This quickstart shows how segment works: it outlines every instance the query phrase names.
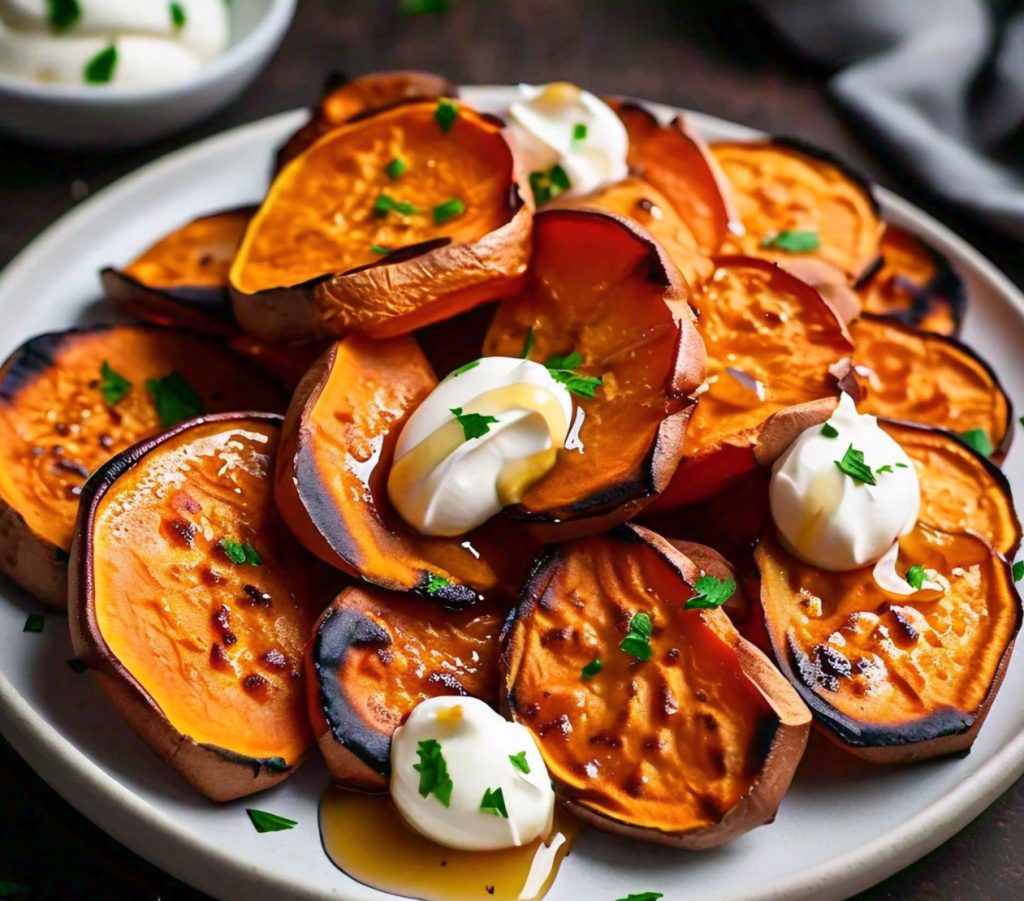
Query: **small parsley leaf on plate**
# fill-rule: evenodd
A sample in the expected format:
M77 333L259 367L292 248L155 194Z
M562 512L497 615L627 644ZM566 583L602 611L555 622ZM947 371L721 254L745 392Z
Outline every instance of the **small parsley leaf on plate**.
M550 357L545 365L554 379L565 386L570 393L585 398L593 398L604 380L602 376L587 376L581 375L575 371L583 362L582 356L575 350L566 355Z
M440 99L435 110L434 117L440 128L442 133L447 133L453 126L459 115L458 107L450 100L446 99Z
M461 407L449 409L463 430L464 436L466 441L472 440L481 437L490 431L490 426L499 421L496 417L474 413L464 413Z
M410 203L396 201L387 194L381 193L374 202L373 211L377 216L386 216L388 213L393 212L406 216L413 215L420 212L419 208Z
M532 350L534 343L534 334L533 327L531 326L527 328L527 330L524 339L524 343L522 355L522 359L528 359Z
M133 383L120 373L113 369L108 361L104 361L101 366L101 374L98 387L105 403L112 407L121 401L131 390Z
M63 33L74 27L81 18L81 8L78 0L47 0L47 20L51 30L55 33Z
M258 833L264 833L289 830L298 825L297 821L272 813L255 809L249 808L245 810Z
M432 208L435 225L441 225L464 213L466 208L464 202L457 198L452 198Z
M737 585L733 579L721 579L710 575L706 575L699 578L694 585L695 595L686 601L684 609L714 609L723 605L734 593Z
M449 580L435 573L429 573L426 584L424 589L428 595L434 596L438 594L453 583Z
M417 753L420 762L412 766L420 775L419 784L419 792L422 797L426 798L433 794L445 807L449 807L453 785L447 770L447 766L440 743L433 739L419 741Z
M485 789L483 797L481 801L480 808L482 812L488 813L508 819L508 813L503 794L502 788L499 787L495 789Z
M162 425L167 428L200 415L204 412L199 396L183 376L178 371L174 371L161 379L150 379L146 381L147 388L154 402Z
M599 658L595 658L581 668L581 679L586 681L592 678L602 670L603 664Z
M187 21L187 17L186 10L180 2L171 2L169 7L172 24L176 29L183 29Z
M45 616L37 613L30 613L26 619L23 628L23 632L30 633L41 633L45 625Z
M975 428L958 434L957 437L965 444L988 459L996 451L988 435L983 429Z
M1020 560L1015 562L1012 567L1012 577L1015 582L1020 581L1024 578L1024 560Z
M237 541L233 539L226 538L219 541L219 546L227 558L236 565L258 566L262 564L262 557L251 544Z
M404 174L407 169L407 162L401 158L394 158L385 166L385 171L389 178L393 180L397 180Z
M851 477L856 482L860 484L877 485L876 479L870 468L865 464L863 452L854 448L851 443L841 460L834 461L837 467L845 474Z
M118 60L118 53L116 45L110 44L91 58L86 64L83 73L85 82L89 84L107 84L113 79Z
M477 359L464 364L456 369L451 374L452 378L457 377L477 367L480 363L480 359Z
M914 565L909 567L906 573L905 580L910 586L916 590L921 590L927 578L925 568L919 565Z
M526 751L524 750L515 754L509 755L509 760L516 769L525 774L529 774L531 771L529 764L526 758Z
M820 246L819 234L815 231L803 230L784 230L766 237L759 243L762 248L773 248L789 253L804 253L817 250Z
M839 433L837 429L829 423L827 422L822 425L821 434L829 438L837 438Z
M620 643L620 649L636 659L643 661L649 661L653 653L650 642L653 631L653 626L650 616L643 612L635 612L629 621L627 634Z

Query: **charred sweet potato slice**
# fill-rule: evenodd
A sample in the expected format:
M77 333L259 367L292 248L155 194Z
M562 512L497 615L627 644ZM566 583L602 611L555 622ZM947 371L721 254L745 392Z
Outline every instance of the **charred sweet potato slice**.
M980 429L993 447L993 459L1001 461L1008 451L1013 434L1011 404L990 367L969 348L954 339L903 325L890 318L866 315L850 326L855 346L855 374L860 387L859 410L887 418L919 422L961 432Z
M874 580L871 567L843 573L826 572L797 560L769 537L756 550L764 618L777 662L812 710L826 735L857 756L878 763L904 762L966 750L973 742L999 687L1021 619L1020 605L1007 562L982 539L966 533L950 534L922 523L900 542L899 573L916 564L936 570L950 582L945 592L921 591L909 597L886 594Z
M557 205L569 208L590 208L614 213L633 220L648 230L662 246L679 269L690 288L697 289L715 270L711 259L702 252L694 234L662 194L637 176L630 177L584 197L566 201L556 201Z
M504 616L502 609L481 603L463 611L440 611L433 602L372 589L348 588L329 606L315 627L306 660L309 712L318 743L334 779L344 787L367 791L386 791L390 774L390 745L393 732L418 703L430 697L445 695L474 696L496 706L498 697L498 639Z
M511 152L499 123L453 101L406 103L331 131L279 172L245 236L230 273L236 316L257 337L278 340L343 334L352 328L380 338L401 334L516 290L528 262L532 211L520 201Z
M715 143L710 148L726 176L742 223L743 234L730 236L724 246L734 252L780 260L803 254L819 257L844 271L852 284L867 274L878 259L883 225L869 186L841 163L819 151L786 139L769 141Z
M663 126L653 114L638 104L629 101L613 100L612 105L625 125L629 138L628 163L632 172L661 193L678 216L691 230L703 254L710 255L719 252L737 216L729 199L726 181L716 161L707 147L686 125L680 116Z
M73 553L69 614L74 652L87 664L127 724L194 787L215 800L227 800L267 788L291 773L314 742L306 710L303 651L314 622L333 592L335 575L301 548L275 510L272 491L273 462L280 436L280 416L238 413L195 420L133 447L104 465L86 485Z
M252 364L224 348L221 340L185 331L138 325L117 325L45 334L32 339L16 350L0 369L0 569L37 598L56 607L67 604L66 562L83 484L90 474L113 455L179 421L201 413L245 409L282 411L288 402L280 387Z
M683 609L703 571L666 541L640 526L627 526L608 534L577 541L554 548L529 581L507 634L501 662L505 705L513 718L534 732L560 797L581 818L601 828L644 840L696 849L719 845L771 820L801 758L808 735L811 714L767 658L741 638L722 609ZM637 614L648 617L647 642L625 639L638 628Z
M446 97L454 98L458 96L457 88L440 75L414 70L399 70L373 73L340 83L333 79L308 123L301 127L282 147L277 156L277 169L281 168L331 130L355 118L370 114L404 101Z
M578 210L551 210L537 214L534 251L528 281L522 291L499 306L483 347L485 355L521 356L527 348L532 359L540 361L576 353L582 361L577 371L602 379L592 398L578 397L576 416L578 449L562 451L554 468L528 492L511 514L530 523L546 540L599 531L637 512L669 482L682 450L682 434L692 406L692 395L704 378L704 350L687 306L680 276L660 247L628 222L610 214Z
M838 395L838 388L830 368L852 352L852 344L832 308L809 285L769 261L746 257L721 257L713 278L690 300L698 313L698 328L707 350L707 389L701 396L687 430L684 462L650 511L663 511L712 496L731 481L756 468L755 449L766 423L779 412L825 397Z
M881 239L882 267L858 290L864 309L868 312L892 317L903 323L928 331L946 335L958 335L967 301L964 283L946 258L903 229L887 223Z
M276 479L276 497L283 516L303 544L320 558L345 571L386 589L418 593L453 608L473 604L481 593L500 592L509 579L519 585L535 545L508 523L486 526L458 539L429 538L410 529L392 509L387 497L386 484L397 439L408 416L437 384L434 374L412 337L377 341L353 335L334 345L308 373L294 396L286 421Z

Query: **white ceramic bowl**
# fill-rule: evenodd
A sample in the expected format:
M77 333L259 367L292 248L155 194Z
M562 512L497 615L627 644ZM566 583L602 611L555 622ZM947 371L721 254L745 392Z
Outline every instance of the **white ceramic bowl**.
M242 92L254 80L283 39L295 12L297 0L235 0L230 4L231 42L227 50L201 68L193 79L165 87L133 88L41 84L0 74L0 130L31 142L77 149L104 149L140 144L176 132L210 115Z

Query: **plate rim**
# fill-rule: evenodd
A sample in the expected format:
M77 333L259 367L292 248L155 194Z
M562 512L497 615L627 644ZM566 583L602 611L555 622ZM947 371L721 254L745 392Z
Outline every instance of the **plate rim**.
M324 886L316 892L277 875L272 867L254 859L241 868L234 857L196 836L172 817L141 798L85 754L22 697L0 667L0 730L25 762L81 814L122 844L183 881L213 893L249 890L261 895L269 890L307 899L340 894L340 886ZM942 798L869 842L773 885L761 898L841 897L874 885L940 845L986 809L1024 772L1024 735L1022 731ZM176 169L193 166L206 155L217 155L221 145L249 138L282 134L304 122L309 110L299 109L274 114L221 132L173 150L124 175L65 212L35 236L0 270L0 297L32 264L40 246L58 243L62 235L117 201L119 194L143 182L172 180ZM885 187L873 186L885 215L929 241L951 257L973 268L1024 321L1024 294L976 248L932 216ZM765 133L711 115L647 101L640 101L664 118L678 114L697 127L756 138ZM483 105L509 95L509 85L472 85L461 89L465 98ZM166 840L158 843L140 835L139 820Z

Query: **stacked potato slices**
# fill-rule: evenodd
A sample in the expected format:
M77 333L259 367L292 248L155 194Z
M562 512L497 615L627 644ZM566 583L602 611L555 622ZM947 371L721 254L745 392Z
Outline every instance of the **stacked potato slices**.
M999 464L1008 449L1013 411L992 370L956 337L966 304L961 283L942 257L882 218L868 185L835 160L790 140L704 145L680 118L666 123L635 102L608 100L629 134L628 176L585 197L535 200L501 121L468 107L441 76L395 71L332 86L311 118L280 150L272 182L258 206L203 215L101 276L118 310L144 322L33 338L0 370L0 567L44 602L69 602L74 645L126 722L197 789L219 801L263 789L288 776L316 744L340 786L369 792L388 789L391 736L420 700L445 694L479 697L533 732L563 804L586 822L631 838L698 850L721 844L772 820L804 753L812 721L841 747L870 761L907 761L969 748L993 702L1021 617L1009 566L1021 532ZM572 445L513 505L465 536L425 537L393 510L386 486L401 429L442 378L484 355L561 362L594 389L574 398ZM771 465L801 431L828 418L843 390L879 419L915 462L923 492L920 523L901 544L897 570L926 565L951 574L949 591L889 595L866 570L828 574L794 558L778 542L766 502Z

